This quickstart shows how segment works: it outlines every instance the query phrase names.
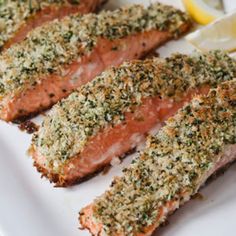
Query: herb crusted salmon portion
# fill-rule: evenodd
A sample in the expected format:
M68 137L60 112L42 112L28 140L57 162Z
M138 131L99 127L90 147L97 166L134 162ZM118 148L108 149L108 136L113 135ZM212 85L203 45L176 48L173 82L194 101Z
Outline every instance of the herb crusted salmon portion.
M74 1L66 0L20 0L4 0L0 2L0 47L5 49L9 47L13 44L22 41L26 36L28 32L46 22L56 19L60 19L70 14L76 13L78 12L82 13L86 13L90 12L94 10L100 5L101 1L97 0L72 0Z
M206 54L199 54L190 56L177 54L165 59L156 59L140 61L127 62L116 68L111 68L104 72L89 83L73 93L67 98L55 105L44 120L39 130L33 137L30 151L37 169L41 172L58 186L67 186L82 180L107 165L115 158L123 155L143 141L147 132L164 121L173 114L196 94L206 94L210 87L232 79L236 74L236 62L228 56L217 51Z
M212 174L218 170L236 159L236 79L223 83L216 89L211 90L207 96L197 96L173 117L168 119L164 128L156 135L149 137L145 148L138 158L134 159L132 164L124 170L123 176L115 178L109 190L99 197L90 205L81 210L80 217L81 224L84 228L88 228L92 235L117 236L142 236L149 235L166 220L167 216L172 213L193 196Z
M77 14L68 16L60 20L56 20L37 28L30 33L24 41L11 47L0 55L0 118L7 121L11 121L37 113L42 110L48 108L62 98L67 96L75 89L88 82L110 65L116 66L120 64L125 60L138 58L152 49L164 42L172 38L176 38L182 33L188 30L191 24L188 16L184 13L170 6L155 3L146 8L140 5L134 5L113 11L105 11L98 14L89 14L81 16Z

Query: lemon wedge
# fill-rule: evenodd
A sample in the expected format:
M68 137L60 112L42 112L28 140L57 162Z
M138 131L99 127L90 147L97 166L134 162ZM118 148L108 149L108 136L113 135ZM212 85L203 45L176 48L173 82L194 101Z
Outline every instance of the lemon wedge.
M197 23L205 25L213 21L219 17L223 16L224 12L223 11L222 1L218 0L182 0L184 5L186 9L190 15Z
M236 11L218 19L212 23L204 27L203 27L196 31L186 36L187 41L188 41L196 47L202 51L206 51L211 50L218 49L230 52L235 51L236 51Z

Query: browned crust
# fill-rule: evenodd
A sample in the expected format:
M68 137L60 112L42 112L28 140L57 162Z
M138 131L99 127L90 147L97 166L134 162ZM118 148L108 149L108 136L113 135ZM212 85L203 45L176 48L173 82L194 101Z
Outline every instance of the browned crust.
M34 132L38 131L39 126L32 122L33 121L28 120L22 123L18 126L21 131L26 131L26 133L31 134L36 133Z
M109 1L107 0L100 0L98 5L95 10L96 13L100 11L101 9L102 11L102 7Z
M18 112L19 116L18 116L12 120L7 120L7 122L11 122L15 124L20 124L35 117L36 116L43 113L44 112L50 109L51 109L54 104L52 104L48 107L38 107L40 108L36 110L36 111L28 113L20 114Z
M101 172L107 165L102 167L91 173L81 178L82 177L77 177L69 180L60 175L55 173L51 173L45 168L44 168L36 163L35 161L33 165L36 167L37 171L41 173L41 177L46 177L50 182L55 184L54 187L67 187L84 182L92 178Z
M41 175L42 178L45 177L51 182L49 183L53 183L55 184L54 187L67 187L84 182L96 176L103 171L103 170L111 165L109 164L102 166L93 172L83 177L76 177L72 179L69 180L62 176L56 173L52 173L50 172L45 168L41 166L35 161L34 161L33 165ZM127 152L122 156L121 155L120 159L124 159L127 155L133 154L136 150L136 148L133 148L133 149Z
M47 177L51 183L52 182L57 183L59 180L59 175L57 174L53 174L48 172L47 169L41 166L35 161L34 160L33 166L36 167L37 171L41 173L41 177Z

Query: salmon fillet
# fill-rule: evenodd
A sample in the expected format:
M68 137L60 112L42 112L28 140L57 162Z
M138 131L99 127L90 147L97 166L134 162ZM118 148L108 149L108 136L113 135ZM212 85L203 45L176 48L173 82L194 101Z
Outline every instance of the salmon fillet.
M176 38L182 33L188 30L190 23L188 16L184 13L172 7L156 3L146 8L140 5L134 5L113 11L109 11L98 14L88 14L83 16L77 15L71 15L60 20L56 20L33 30L24 41L11 47L0 56L0 118L7 121L11 121L31 115L48 108L62 98L67 96L75 89L88 82L110 65L116 66L125 60L138 58L162 43L172 38Z
M34 158L35 167L58 186L67 186L81 181L110 163L113 158L122 156L127 152L135 147L144 140L146 134L154 127L160 124L173 114L196 94L204 94L208 92L210 87L231 79L236 75L236 62L228 56L220 52L214 52L207 54L202 54L190 56L177 54L165 59L156 59L141 61L127 62L117 68L112 68L104 72L89 83L73 93L67 98L55 105L44 120L39 130L33 137L30 153Z
M55 19L61 19L69 14L73 14L78 12L83 13L87 13L95 10L100 4L102 0L81 0L77 1L63 0L45 0L41 1L37 0L26 0L24 1L12 0L10 1L3 1L0 6L0 27L1 31L0 36L0 48L4 49L8 48L13 44L22 41L26 36L28 32L46 22L51 21Z
M236 79L223 83L216 89L211 90L207 96L197 96L173 117L168 119L165 127L161 129L157 135L150 136L147 141L146 147L139 157L133 160L132 164L124 170L123 176L115 178L109 190L99 197L91 204L81 210L80 217L80 221L83 227L89 229L90 233L95 236L101 235L106 236L143 236L152 235L153 231L165 221L168 215L172 213L193 196L212 174L227 164L233 162L236 158Z

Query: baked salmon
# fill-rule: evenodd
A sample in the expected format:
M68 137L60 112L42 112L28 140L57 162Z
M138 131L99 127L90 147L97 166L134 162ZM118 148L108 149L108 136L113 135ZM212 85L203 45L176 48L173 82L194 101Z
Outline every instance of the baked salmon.
M92 235L96 236L100 235L107 236L143 236L152 235L153 231L163 223L167 217L192 197L213 173L236 159L236 79L223 83L216 89L211 90L207 96L197 96L173 117L168 119L165 127L161 129L157 135L151 136L147 139L146 147L139 157L133 160L132 164L124 170L123 176L115 178L109 190L95 200L94 202L83 209L80 214L80 221L83 227L89 229Z
M75 14L66 17L61 20L56 20L40 27L31 32L24 41L11 47L0 56L0 118L7 121L11 121L34 114L49 107L62 98L67 96L75 89L88 82L110 65L116 66L120 64L125 60L138 58L162 43L172 38L177 37L188 29L191 24L187 15L179 10L169 6L156 3L146 8L140 5L134 5L113 11L105 11L99 14L88 14L83 16Z
M22 41L26 36L28 32L46 22L51 21L55 19L61 19L69 14L73 14L78 12L83 13L87 13L95 10L100 4L102 0L75 0L77 1L63 0L25 0L21 1L17 0L5 0L0 2L0 48L4 49L8 48L13 44Z
M67 186L83 180L110 163L113 159L121 156L135 147L144 140L146 133L160 124L173 114L196 94L206 94L210 87L231 79L236 76L236 62L228 56L220 52L191 56L177 54L169 58L127 62L117 68L113 67L104 72L89 83L85 85L54 106L44 120L39 130L33 137L30 153L33 156L35 167L58 186Z

